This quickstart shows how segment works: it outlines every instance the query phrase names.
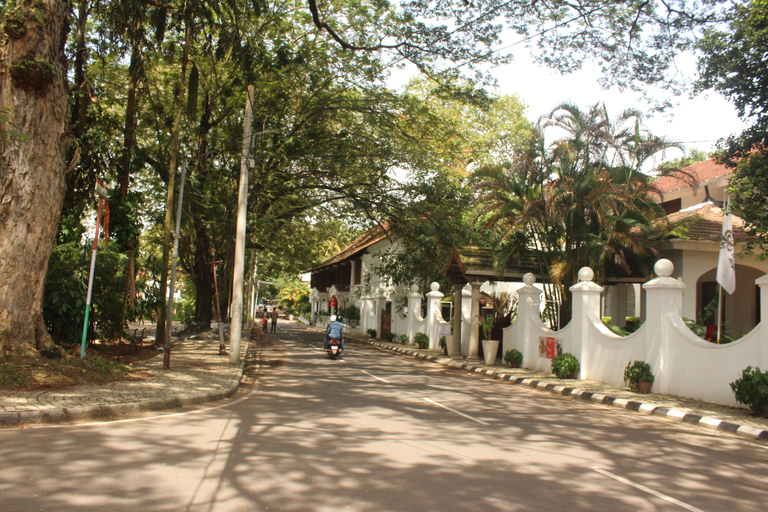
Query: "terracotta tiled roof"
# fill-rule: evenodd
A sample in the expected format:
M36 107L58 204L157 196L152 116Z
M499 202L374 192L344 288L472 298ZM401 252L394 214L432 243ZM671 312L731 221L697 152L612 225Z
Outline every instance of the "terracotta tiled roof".
M469 279L482 277L493 280L497 278L503 280L520 280L524 274L530 272L537 274L538 270L535 260L532 255L519 257L517 261L508 260L503 275L498 275L495 263L495 251L490 248L475 246L463 246L465 247L454 248L448 262L445 272L451 282L465 282Z
M723 216L720 208L711 203L704 203L669 215L668 218L672 231L665 237L689 240L707 240L720 242L721 241ZM744 231L743 227L745 223L740 217L733 215L732 220L733 233L735 242L745 242L751 239Z
M700 184L704 184L709 181L714 179L732 174L733 170L723 165L715 163L714 159L710 159L690 166L686 167L681 170L659 178L653 181L652 185L663 194Z
M379 225L369 230L354 241L339 253L310 269L309 272L313 272L355 256L377 242L389 236L388 229L383 225Z

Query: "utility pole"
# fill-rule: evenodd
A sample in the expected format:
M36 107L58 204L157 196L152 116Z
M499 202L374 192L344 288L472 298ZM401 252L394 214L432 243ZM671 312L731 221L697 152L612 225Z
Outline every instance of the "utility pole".
M244 261L248 182L249 178L248 163L252 134L251 126L253 113L252 109L254 92L254 86L249 85L247 91L241 159L238 202L236 236L233 276L233 286L231 306L230 345L230 363L239 364L242 328L243 294Z

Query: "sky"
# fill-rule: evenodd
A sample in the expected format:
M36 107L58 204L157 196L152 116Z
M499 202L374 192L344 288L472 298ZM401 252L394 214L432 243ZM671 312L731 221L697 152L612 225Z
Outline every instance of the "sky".
M596 66L586 66L584 70L563 76L557 71L534 64L525 52L518 52L514 63L494 69L493 73L499 83L498 94L518 94L529 107L528 116L532 121L548 113L559 104L568 101L584 109L598 102L605 102L609 114L615 115L630 106L649 113L650 109L639 97L637 93L615 89L604 90L598 83L599 72ZM718 140L742 131L746 127L738 117L734 108L724 97L712 90L692 99L687 95L669 97L676 105L666 113L646 117L645 123L655 135L681 142L687 151L694 149L705 151L714 151ZM672 149L663 158L659 157L656 165L662 161L682 157L682 152ZM686 66L691 77L695 68L692 56Z
M571 102L584 110L598 102L604 102L610 115L616 115L627 108L636 108L644 112L650 112L650 107L634 92L615 89L604 90L597 81L600 75L596 65L586 64L583 70L572 74L562 75L557 71L534 64L526 50L515 52L515 59L513 63L495 68L491 71L498 81L497 94L517 94L528 105L527 116L532 122L551 111L554 107L564 102ZM745 126L738 117L734 108L724 97L713 91L709 91L691 99L687 93L680 96L667 96L675 105L662 114L646 115L645 124L653 134L681 143L688 154L693 149L709 152L714 151L718 140L743 131ZM643 169L647 172L662 162L684 156L681 151L673 149L652 159ZM694 78L695 60L690 56L686 61L678 62L678 69ZM397 73L390 83L400 89L407 81L407 76Z

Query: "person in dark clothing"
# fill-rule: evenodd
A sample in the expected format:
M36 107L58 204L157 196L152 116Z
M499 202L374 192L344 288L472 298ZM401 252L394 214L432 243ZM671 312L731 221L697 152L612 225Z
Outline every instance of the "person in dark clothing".
M278 319L278 312L277 310L274 306L270 314L271 318L271 332L274 333L276 332L276 328Z

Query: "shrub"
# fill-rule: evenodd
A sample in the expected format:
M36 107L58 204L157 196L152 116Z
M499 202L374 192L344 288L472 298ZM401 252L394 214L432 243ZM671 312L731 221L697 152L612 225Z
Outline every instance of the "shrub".
M551 367L552 371L557 377L562 379L567 378L572 374L578 372L580 369L580 365L577 359L571 353L563 353L553 359L551 363Z
M414 343L418 345L422 344L424 345L428 345L429 343L429 338L425 333L419 332L414 335Z
M494 317L490 314L486 316L485 321L482 325L482 329L484 334L484 340L488 340L494 325Z
M637 388L637 383L643 381L654 382L655 378L654 374L651 371L650 365L643 361L633 361L632 363L628 363L624 371L624 381L628 384L631 389L636 390Z
M377 333L377 331L376 330L371 328L367 330L367 334L372 338L375 338Z
M445 334L443 337L442 335L438 343L438 344L441 349L443 349L447 348L447 342Z
M730 385L738 402L748 406L754 414L760 415L768 412L768 371L762 373L759 367L753 368L749 366L742 372L742 378L730 383Z
M339 308L339 315L341 315L350 326L355 327L359 324L359 321L361 317L360 310L356 306L352 305L345 308Z
M522 363L523 357L522 353L516 349L509 349L504 354L504 361L511 364L515 363L519 364Z

